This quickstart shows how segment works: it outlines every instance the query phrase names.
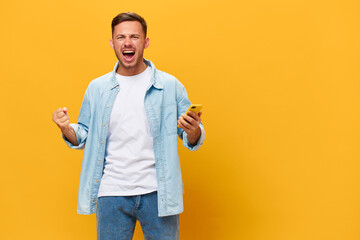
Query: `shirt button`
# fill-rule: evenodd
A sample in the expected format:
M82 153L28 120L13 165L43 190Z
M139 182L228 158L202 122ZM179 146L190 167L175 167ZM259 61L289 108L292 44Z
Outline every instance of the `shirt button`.
M97 182L98 182L97 178L96 181Z
M106 125L104 122L103 124L104 128Z
M109 108L109 105L105 106L108 108Z
M102 161L97 162L100 164L101 162Z
M105 142L101 141L101 145L102 144Z
M93 199L92 202L95 202L95 199Z
M119 86L116 86L116 88L119 88Z

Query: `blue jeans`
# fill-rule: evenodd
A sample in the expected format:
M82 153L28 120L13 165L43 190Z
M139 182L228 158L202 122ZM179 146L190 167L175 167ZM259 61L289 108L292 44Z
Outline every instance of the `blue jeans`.
M158 217L157 191L148 194L135 196L111 196L99 197L98 199L96 215L97 223L97 240L131 240L135 229L136 221L139 220L145 239L146 240L179 240L179 215L168 216L164 217Z

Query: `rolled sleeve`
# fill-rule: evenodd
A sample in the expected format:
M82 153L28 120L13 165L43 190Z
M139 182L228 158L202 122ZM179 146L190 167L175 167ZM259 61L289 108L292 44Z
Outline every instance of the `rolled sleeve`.
M178 105L177 114L177 119L182 114L186 112L187 108L191 105L191 102L189 101L187 93L185 87L179 82L177 82L177 101ZM178 134L180 138L181 138L183 142L183 146L184 146L189 149L189 150L194 151L198 150L202 145L204 141L206 136L204 128L202 124L201 122L199 126L201 130L201 134L200 137L198 141L195 145L191 145L188 140L187 138L187 134L183 129L179 128L178 129Z
M200 124L201 134L199 138L199 139L195 145L191 145L188 140L187 138L187 134L184 130L183 133L182 139L183 141L183 145L191 151L195 151L199 149L202 145L204 141L206 136L205 131L202 125L203 124Z
M74 129L79 145L74 145L70 142L67 139L63 134L62 136L65 142L70 148L75 149L83 149L84 147L87 135L87 131L78 124L73 123L69 125Z

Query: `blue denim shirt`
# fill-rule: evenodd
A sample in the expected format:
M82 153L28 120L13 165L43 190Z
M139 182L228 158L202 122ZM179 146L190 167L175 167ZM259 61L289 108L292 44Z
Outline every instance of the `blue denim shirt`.
M185 88L176 78L166 73L156 69L152 62L144 59L144 61L152 70L150 83L144 99L145 111L147 115L153 138L153 145L155 157L155 165L157 177L158 191L158 208L159 216L167 216L181 213L183 210L183 187L178 153L177 134L183 141L183 145L191 150L195 150L199 149L205 138L205 132L202 124L200 124L201 132L200 138L194 147L188 142L186 132L182 129L177 127L177 120L180 115L185 113L190 104ZM115 77L119 63L117 63L113 71L94 80L90 83L84 97L78 119L78 124L71 124L75 132L79 146L72 145L63 135L63 137L68 146L75 149L80 149L85 148L84 152L79 185L78 202L77 212L81 214L91 214L96 212L97 195L103 173L106 145L106 139L112 108L118 92L121 87Z

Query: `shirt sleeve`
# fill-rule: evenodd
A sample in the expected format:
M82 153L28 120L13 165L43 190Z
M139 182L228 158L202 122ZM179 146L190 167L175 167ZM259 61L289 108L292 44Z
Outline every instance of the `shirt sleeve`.
M70 148L75 149L82 149L84 148L87 136L87 132L84 127L83 128L80 124L72 123L69 125L74 129L79 145L74 145L69 141L67 139L63 134L62 136L65 142Z
M184 146L190 150L193 151L198 150L202 145L204 141L206 136L205 131L203 127L202 123L199 125L201 130L201 134L198 141L195 145L191 145L188 140L187 137L187 135L185 131L183 131L183 146Z
M74 129L78 143L80 144L77 146L68 141L64 135L62 136L65 142L70 148L75 149L83 149L85 145L88 134L88 128L90 121L90 107L89 94L89 90L87 90L84 97L80 111L78 119L78 123L71 123L70 126Z
M177 93L177 118L182 115L181 114L185 113L188 108L191 104L190 99L189 101L188 96L185 87L179 82L177 82L176 95ZM182 140L185 147L192 151L198 150L202 145L206 137L205 130L202 123L200 123L201 134L198 141L195 145L191 145L188 140L187 138L187 134L182 128L178 128L178 135Z

